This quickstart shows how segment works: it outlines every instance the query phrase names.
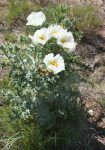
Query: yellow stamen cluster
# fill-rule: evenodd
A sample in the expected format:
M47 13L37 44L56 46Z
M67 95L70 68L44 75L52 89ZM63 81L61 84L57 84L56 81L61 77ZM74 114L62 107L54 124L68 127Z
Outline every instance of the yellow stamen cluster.
M51 60L49 63L50 65L54 65L52 66L58 67L58 64L56 60Z
M47 38L43 35L42 35L38 37L42 40L45 40Z
M66 38L62 38L61 41L63 43L67 42L67 39Z

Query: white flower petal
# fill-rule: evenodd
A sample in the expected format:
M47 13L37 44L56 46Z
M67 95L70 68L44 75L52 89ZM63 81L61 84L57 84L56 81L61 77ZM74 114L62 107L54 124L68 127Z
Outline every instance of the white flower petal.
M41 28L41 29L36 31L33 36L30 36L30 38L31 38L33 43L36 44L41 43L39 44L45 45L46 43L51 37L49 33L47 28Z
M56 25L51 25L48 27L49 33L50 31L51 37L52 37L56 38L60 31L61 30L63 29L62 26L58 25L54 24Z
M46 54L43 62L47 65L52 58L53 60L54 55L55 54L51 53L47 55Z
M77 44L75 42L73 43L72 41L71 43L67 43L65 46L65 51L69 53L73 52L75 49Z
M67 32L66 30L61 30L57 37L57 44L64 48L68 53L73 52L74 51L76 47L76 43L74 42L74 38L71 32Z
M45 22L46 18L43 12L41 11L39 12L33 12L27 17L27 21L28 21L26 24L26 25L39 26L41 25Z
M44 62L48 70L49 71L54 72L52 73L56 74L64 70L65 70L65 66L63 57L61 56L59 55L61 54L57 54L54 58L54 54L53 53L49 53L51 54L46 55L44 59L43 64Z

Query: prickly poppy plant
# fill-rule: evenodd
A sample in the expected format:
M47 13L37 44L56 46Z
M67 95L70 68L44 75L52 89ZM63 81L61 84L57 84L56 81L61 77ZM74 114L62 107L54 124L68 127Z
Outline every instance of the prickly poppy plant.
M80 135L83 124L84 116L84 110L79 90L78 91L78 86L81 81L81 77L77 71L83 67L78 58L75 54L76 46L79 46L75 41L73 34L65 25L66 20L64 14L63 9L62 6L59 11L63 11L61 16L56 16L56 22L51 24L45 15L42 11L38 12L33 12L27 17L27 21L26 25L31 31L28 36L22 35L19 38L18 42L14 44L8 43L0 46L0 50L1 49L5 56L5 62L2 63L2 67L7 65L9 67L8 86L6 87L2 87L1 93L8 103L10 109L9 116L12 121L22 122L22 127L25 131L25 126L32 127L31 131L29 133L32 137L26 135L27 131L21 132L21 128L17 128L17 130L22 137L23 138L17 139L17 143L20 139L23 147L19 147L26 150L33 150L36 146L36 150L44 149L45 150L55 150L66 150L70 149L71 145L75 145L77 140L80 138ZM35 131L37 126L37 131L40 135L40 140L36 143L35 139L39 134L33 136L31 133L37 132ZM25 143L24 141L27 136L28 145L25 148Z

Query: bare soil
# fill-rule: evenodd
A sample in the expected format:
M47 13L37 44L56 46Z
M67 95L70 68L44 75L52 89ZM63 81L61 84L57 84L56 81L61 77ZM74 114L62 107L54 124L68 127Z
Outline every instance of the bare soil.
M87 121L87 127L85 133L85 137L84 140L88 142L84 144L86 145L93 150L104 150L105 148L105 43L105 39L102 38L100 41L100 37L99 35L95 35L95 40L94 42L94 37L88 38L90 39L85 39L85 41L78 46L77 50L79 54L83 60L83 62L85 62L88 64L92 67L93 67L94 71L87 74L85 76L91 80L94 84L94 86L90 86L90 84L81 84L80 87L79 86L81 92L83 101L85 101L85 105L87 110L90 111L92 111L92 113L90 113ZM97 43L99 44L98 46ZM98 40L98 42L96 41Z

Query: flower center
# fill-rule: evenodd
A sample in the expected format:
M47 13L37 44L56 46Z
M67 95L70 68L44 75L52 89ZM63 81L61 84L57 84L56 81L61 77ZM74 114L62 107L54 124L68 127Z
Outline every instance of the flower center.
M58 67L58 64L56 60L51 60L49 63L50 65L54 65L52 66Z
M61 41L63 43L67 42L67 39L66 38L62 38Z
M43 35L41 35L38 37L42 40L45 40L47 38Z
M59 32L55 31L52 31L52 34L57 34Z

